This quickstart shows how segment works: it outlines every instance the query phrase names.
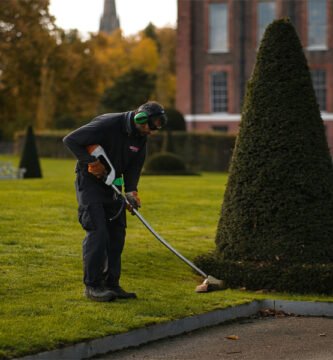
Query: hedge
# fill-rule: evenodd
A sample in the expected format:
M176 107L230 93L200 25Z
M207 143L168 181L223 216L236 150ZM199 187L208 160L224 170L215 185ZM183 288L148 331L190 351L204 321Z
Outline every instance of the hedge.
M230 135L212 132L206 133L172 132L170 137L170 133L164 132L151 135L148 139L148 143L147 147L148 151L147 158L158 152L165 151L165 145L167 141L172 141L172 152L181 157L189 168L198 171L227 171L232 154L235 142L235 135ZM41 157L64 158L69 158L73 156L65 147L62 142L62 138L70 131L60 131L35 132L38 152ZM25 132L18 132L15 136L15 150L16 154L21 154L24 142Z

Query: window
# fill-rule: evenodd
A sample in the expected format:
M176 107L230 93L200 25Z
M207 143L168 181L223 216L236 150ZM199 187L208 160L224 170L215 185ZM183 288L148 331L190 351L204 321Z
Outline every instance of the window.
M258 44L259 44L262 38L266 28L275 18L275 2L273 1L259 1L258 6L258 40Z
M209 52L228 52L228 11L227 4L221 4L213 3L209 5Z
M327 48L327 0L308 0L308 48L311 50L321 50Z
M216 72L211 74L211 110L213 113L220 112L227 112L228 108L228 102L227 79L227 73L225 72Z
M321 111L326 111L326 71L321 69L316 69L318 70L311 70L311 74L314 88L319 106Z
M224 132L222 133L227 133L228 131L228 126L222 125L214 125L216 126L212 126L212 129L215 131Z

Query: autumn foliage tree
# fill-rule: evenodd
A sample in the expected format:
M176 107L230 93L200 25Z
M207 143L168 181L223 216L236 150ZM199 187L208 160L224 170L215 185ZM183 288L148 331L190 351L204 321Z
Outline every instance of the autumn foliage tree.
M133 69L119 77L117 77L113 86L106 89L101 99L101 103L103 112L122 112L137 108L142 104L148 101L155 88L155 76L140 69Z
M151 38L155 42L159 55L159 60L156 72L156 83L154 97L167 108L173 108L175 105L176 81L176 72L175 57L176 51L175 30L171 28L165 28L157 29L151 22L142 33L145 37Z
M101 88L99 79L103 77L103 69L96 60L94 49L94 45L92 40L82 41L77 31L73 30L66 32L59 30L57 35L60 39L58 46L53 58L52 67L57 75L54 80L54 103L53 126L57 128L70 128L78 126L83 122L90 120L94 116L100 98Z
M175 42L175 29L157 29L152 25L156 38L149 36L143 31L134 36L124 37L120 29L109 35L104 33L90 34L89 39L82 39L77 30L65 31L55 26L54 19L49 12L49 0L7 0L0 3L0 131L4 137L11 138L16 130L22 130L31 123L36 131L52 128L64 128L75 127L87 121L104 109L100 104L105 101L109 104L122 96L118 84L131 77L135 82L139 77L134 74L144 73L147 80L144 97L162 102L166 106L172 106L174 102L175 85L175 73L171 58L174 54ZM131 108L137 105L137 98L130 102L130 96L134 93L128 92L126 102ZM133 85L138 89L141 81ZM112 94L111 98L107 98L111 90Z
M15 129L24 128L26 124L38 122L38 109L43 107L41 93L47 86L51 74L46 70L57 40L51 35L55 28L54 20L48 11L49 0L31 0L23 1L7 0L0 2L0 116L1 130L5 136L9 136Z
M100 99L100 104L99 111L123 111L135 108L144 102L152 98L154 94L157 68L159 60L159 56L155 42L151 39L146 37L133 37L124 38L120 31L116 31L109 35L101 33L92 39L95 55L103 74L99 84L102 93Z

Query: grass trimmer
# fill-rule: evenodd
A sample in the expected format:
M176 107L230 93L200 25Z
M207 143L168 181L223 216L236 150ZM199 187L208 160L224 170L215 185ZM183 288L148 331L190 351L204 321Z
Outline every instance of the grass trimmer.
M161 235L157 233L147 221L139 212L136 208L132 208L132 211L148 230L153 234L155 238L165 246L174 254L199 274L205 279L202 284L198 285L195 290L196 292L200 293L223 289L224 285L223 280L219 280L212 276L207 274L199 268L193 263L188 259L180 253L165 240ZM103 180L106 184L112 187L115 192L123 198L127 205L131 206L125 195L123 194L113 182L115 178L115 171L103 148L99 145L92 145L87 147L87 149L90 155L94 156L102 162L106 168L107 174Z

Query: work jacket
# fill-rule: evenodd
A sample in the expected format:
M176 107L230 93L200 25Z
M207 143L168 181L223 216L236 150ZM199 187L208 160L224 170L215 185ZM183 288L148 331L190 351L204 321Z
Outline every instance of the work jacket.
M134 124L134 111L122 113L106 114L98 116L89 123L68 134L63 140L64 143L75 156L78 161L76 167L77 178L76 183L77 196L80 204L86 204L98 202L108 203L113 201L114 197L114 192L111 186L106 185L104 182L88 172L88 164L97 160L87 152L87 146L97 144L102 146L116 173L116 178L123 177L124 182L125 192L136 191L141 171L145 160L147 136L139 133Z

